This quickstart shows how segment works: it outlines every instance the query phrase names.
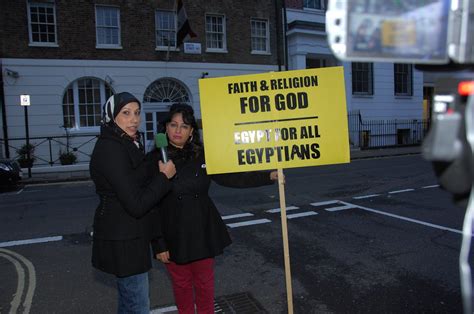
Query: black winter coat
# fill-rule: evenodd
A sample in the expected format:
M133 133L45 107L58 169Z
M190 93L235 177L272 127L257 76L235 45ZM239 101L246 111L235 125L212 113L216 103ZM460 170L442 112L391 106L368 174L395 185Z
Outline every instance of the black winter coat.
M159 204L160 220L163 237L152 241L152 245L154 253L169 251L171 260L178 264L184 264L194 261L222 254L224 248L232 243L226 227L215 205L209 195L209 188L212 180L223 186L239 188L246 188L272 184L268 171L211 175L207 175L203 150L187 147L194 144L189 144L183 149L179 149L169 146L169 157L175 164L177 172L172 180L173 186L171 192L167 194ZM155 152L157 159L160 155Z
M151 238L160 236L160 229L155 229L152 233L152 221L156 220L157 211L156 206L160 200L171 188L171 183L164 174L160 173L158 167L145 159L145 154L134 144L132 140L119 132L117 127L103 126L101 130L101 134L95 145L90 163L90 173L100 200L94 216L92 262L93 266L103 271L121 277L147 272L151 267L150 244Z

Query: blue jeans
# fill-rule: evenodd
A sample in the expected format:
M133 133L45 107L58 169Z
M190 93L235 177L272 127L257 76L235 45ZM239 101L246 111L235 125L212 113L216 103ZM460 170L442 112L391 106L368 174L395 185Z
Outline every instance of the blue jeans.
M118 299L118 305L117 314L149 314L150 312L149 289L148 272L121 278L117 277Z

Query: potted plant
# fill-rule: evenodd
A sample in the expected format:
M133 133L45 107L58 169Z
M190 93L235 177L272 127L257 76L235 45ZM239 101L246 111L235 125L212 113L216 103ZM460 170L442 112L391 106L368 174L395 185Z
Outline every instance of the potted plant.
M27 143L29 144L25 144L18 149L17 150L18 158L17 160L21 167L24 168L31 168L35 160L34 153L35 146L33 144Z
M77 162L77 157L73 152L65 151L67 152L60 151L59 154L59 158L61 165L69 165L73 164Z

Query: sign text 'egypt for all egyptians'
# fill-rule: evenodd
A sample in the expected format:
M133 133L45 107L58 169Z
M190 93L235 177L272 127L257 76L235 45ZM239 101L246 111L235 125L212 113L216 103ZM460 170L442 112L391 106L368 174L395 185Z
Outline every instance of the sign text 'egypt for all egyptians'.
M289 145L283 142L290 141L296 141L299 139L312 139L321 138L318 129L318 125L312 125L299 128L294 127L244 131L238 132L234 132L234 140L236 145L245 144L250 144L264 142L274 142L277 146L258 148L250 148L237 150L238 165L248 165L274 162L291 161L295 159L305 160L306 159L317 159L321 156L319 144L315 142L308 144L291 144Z

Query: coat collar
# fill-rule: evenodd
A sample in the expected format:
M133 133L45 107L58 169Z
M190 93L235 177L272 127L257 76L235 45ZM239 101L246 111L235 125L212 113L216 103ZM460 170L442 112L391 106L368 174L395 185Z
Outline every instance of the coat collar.
M101 130L100 137L105 139L109 139L121 143L127 152L131 160L133 168L137 168L139 164L143 161L145 155L141 143L139 149L134 142L128 135L115 125L102 125Z

